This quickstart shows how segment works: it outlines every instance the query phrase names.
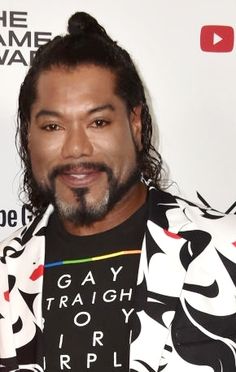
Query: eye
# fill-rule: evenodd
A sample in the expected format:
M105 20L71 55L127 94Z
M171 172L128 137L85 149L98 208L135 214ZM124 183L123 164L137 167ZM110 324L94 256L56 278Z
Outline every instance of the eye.
M99 128L101 128L105 126L110 124L110 121L102 119L97 119L92 123L92 127Z
M46 130L47 131L57 131L61 129L61 128L58 124L54 123L52 123L44 125L42 129Z

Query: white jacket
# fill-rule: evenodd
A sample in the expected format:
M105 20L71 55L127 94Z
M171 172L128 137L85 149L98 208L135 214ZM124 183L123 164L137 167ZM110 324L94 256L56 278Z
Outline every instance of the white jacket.
M150 187L148 203L148 220L142 248L135 302L134 330L130 347L130 372L152 372L156 371L173 372L234 372L236 368L236 215L223 215L214 210L202 207ZM0 371L44 371L42 357L42 334L43 328L42 305L43 270L45 251L45 235L48 219L53 210L51 205L42 216L36 217L30 225L22 228L0 244ZM23 352L27 357L24 364L19 365L16 356ZM32 355L37 355L35 361Z

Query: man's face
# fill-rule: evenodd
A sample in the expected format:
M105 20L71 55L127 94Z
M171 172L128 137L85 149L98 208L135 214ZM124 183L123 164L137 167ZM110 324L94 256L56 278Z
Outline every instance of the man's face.
M72 69L68 69L56 67L48 71L41 73L37 85L37 97L32 107L28 139L33 174L38 185L43 193L51 194L52 199L63 219L67 219L76 224L89 224L102 218L127 193L138 180L137 152L141 147L141 138L140 108L136 109L134 113L128 114L126 106L122 99L115 94L115 77L110 70L92 65L82 65Z

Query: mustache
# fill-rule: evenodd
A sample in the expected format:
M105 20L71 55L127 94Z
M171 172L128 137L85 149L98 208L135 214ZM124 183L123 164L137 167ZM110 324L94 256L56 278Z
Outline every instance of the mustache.
M112 169L104 163L100 162L82 162L78 163L73 163L55 166L51 171L49 174L48 178L50 182L51 183L55 181L56 177L66 172L76 171L80 168L84 170L92 170L100 172L104 172L108 175L108 180L111 180L113 173Z

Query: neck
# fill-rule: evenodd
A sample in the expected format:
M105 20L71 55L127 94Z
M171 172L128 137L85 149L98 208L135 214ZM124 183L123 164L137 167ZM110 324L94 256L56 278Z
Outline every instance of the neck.
M73 235L77 235L81 236L86 235L92 235L106 231L120 224L130 217L134 213L143 205L146 199L147 192L147 188L144 184L140 182L132 187L122 199L116 204L112 210L108 212L106 216L101 220L97 221L92 224L88 226L78 226L67 220L62 221L66 231Z

